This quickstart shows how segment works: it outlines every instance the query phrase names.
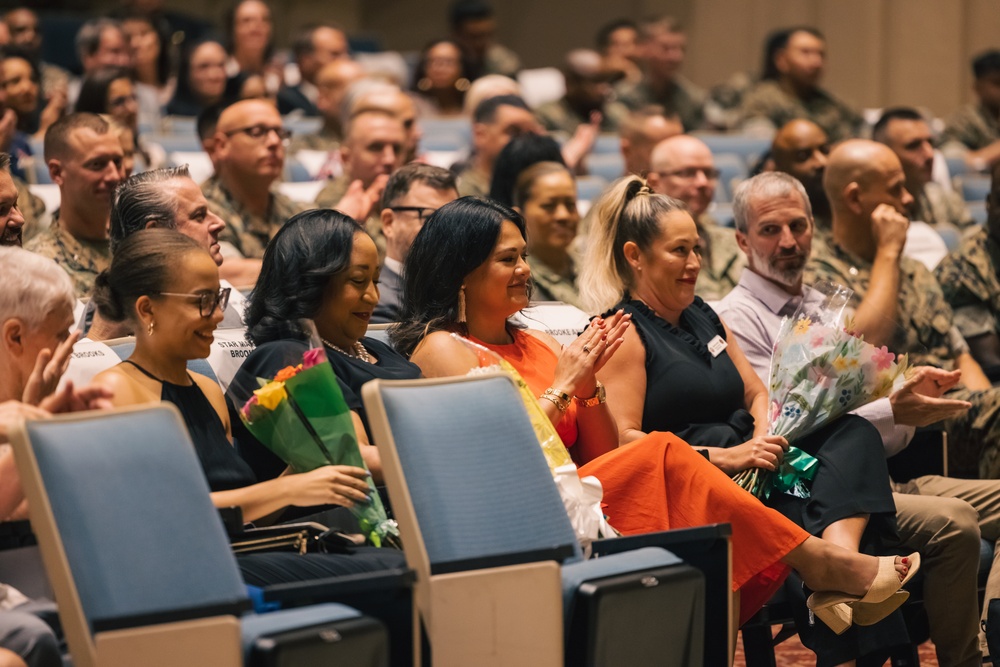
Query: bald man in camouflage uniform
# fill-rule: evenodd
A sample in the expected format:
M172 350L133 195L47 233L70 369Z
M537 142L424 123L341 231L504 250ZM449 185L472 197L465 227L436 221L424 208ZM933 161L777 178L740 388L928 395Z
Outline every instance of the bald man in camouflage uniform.
M954 324L954 315L936 279L922 264L901 255L909 222L904 212L913 199L904 187L905 176L898 158L887 146L864 140L844 141L831 154L824 182L833 213L833 241L830 255L810 261L806 282L828 280L853 289L854 327L870 343L909 355L911 364L936 366L948 370L962 370L961 385L945 394L947 398L968 401L972 407L966 415L942 422L949 436L950 475L960 477L1000 478L1000 391L994 389Z

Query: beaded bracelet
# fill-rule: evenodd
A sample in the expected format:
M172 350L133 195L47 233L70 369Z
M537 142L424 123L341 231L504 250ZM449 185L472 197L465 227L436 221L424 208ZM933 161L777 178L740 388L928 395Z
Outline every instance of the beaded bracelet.
M540 399L545 399L554 403L560 412L565 412L568 408L570 404L571 398L567 393L555 390L551 387L546 389L540 397Z

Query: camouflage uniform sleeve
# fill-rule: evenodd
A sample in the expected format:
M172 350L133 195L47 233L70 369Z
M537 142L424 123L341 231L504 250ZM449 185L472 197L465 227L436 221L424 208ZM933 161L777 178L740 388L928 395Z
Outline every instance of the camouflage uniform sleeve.
M768 129L775 130L793 118L793 113L789 111L787 100L776 84L770 81L762 81L751 88L744 97L740 108L741 126L746 132L755 129Z
M1000 138L995 129L991 129L981 114L976 104L970 104L961 108L949 118L942 136L944 142L957 142L962 144L970 150L979 150Z
M315 204L317 208L335 208L343 197L349 187L350 183L346 176L342 176L328 182L316 197Z
M992 259L987 250L987 232L984 227L970 237L964 240L961 246L942 260L935 272L945 298L955 312L955 324L966 339L998 330L994 309L1000 301L1000 282Z
M39 197L33 194L27 184L18 177L13 178L18 195L18 208L24 218L23 240L27 241L40 233L41 218L44 216L46 209L44 201Z

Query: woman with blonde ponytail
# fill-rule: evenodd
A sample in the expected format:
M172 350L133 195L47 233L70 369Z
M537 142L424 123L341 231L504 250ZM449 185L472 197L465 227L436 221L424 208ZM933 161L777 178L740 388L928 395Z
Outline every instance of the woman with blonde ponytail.
M618 350L597 376L606 386L608 404L616 422L620 445L644 442L650 433L669 431L703 452L710 462L729 477L748 468L776 469L789 445L785 438L769 434L767 391L723 321L694 293L702 262L698 228L682 202L653 192L635 176L619 180L597 203L588 254L580 280L583 299L596 313L625 311L632 323ZM850 414L795 442L797 446L820 460L810 498L805 500L774 492L767 502L808 531L852 551L880 552L890 547L896 537L895 509L879 431L866 420Z

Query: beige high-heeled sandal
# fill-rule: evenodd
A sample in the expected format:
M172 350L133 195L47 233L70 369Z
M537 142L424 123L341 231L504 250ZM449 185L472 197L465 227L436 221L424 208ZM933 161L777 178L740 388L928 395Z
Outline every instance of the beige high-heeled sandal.
M820 592L811 594L806 603L810 610L837 634L845 632L852 622L861 625L873 625L893 612L908 599L910 593L898 590L913 577L920 568L920 553L914 552L907 557L910 569L901 581L895 568L895 556L880 557L876 576L868 590L862 597L836 592ZM848 606L852 610L849 623L846 611L840 605Z

